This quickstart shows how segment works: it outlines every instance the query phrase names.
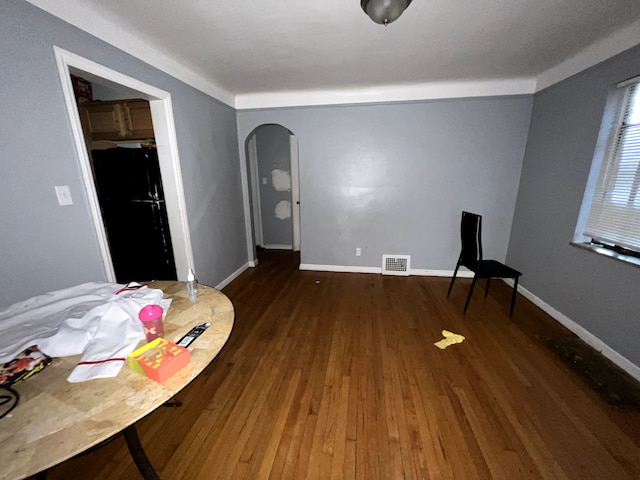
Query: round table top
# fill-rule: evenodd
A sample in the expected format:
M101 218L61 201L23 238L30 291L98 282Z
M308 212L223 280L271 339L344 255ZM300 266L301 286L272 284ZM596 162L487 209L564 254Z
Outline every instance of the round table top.
M190 363L161 384L133 371L126 363L115 378L96 379L80 383L69 383L66 379L79 360L80 356L57 358L41 372L13 386L20 396L19 403L11 413L0 422L0 479L24 478L51 467L86 450L120 432L168 401L200 374L220 351L230 336L234 321L234 311L232 303L224 294L213 288L200 285L198 300L190 303L184 282L168 281L149 282L149 287L163 290L165 298L173 298L165 319L164 338L175 343L198 323L210 322L211 326L189 346ZM138 346L145 344L143 339Z

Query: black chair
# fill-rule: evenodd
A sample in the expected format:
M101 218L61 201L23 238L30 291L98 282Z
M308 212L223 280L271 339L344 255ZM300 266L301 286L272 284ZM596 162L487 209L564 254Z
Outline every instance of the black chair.
M481 228L482 224L482 217L479 215L463 211L461 223L461 239L462 247L448 291L447 299L451 292L458 270L461 265L474 272L474 277L468 294L463 313L466 313L476 282L480 278L486 278L485 299L488 293L491 278L501 278L514 279L513 291L512 295L510 311L510 316L512 316L516 298L518 282L521 272L507 266L502 263L495 260L484 260L482 253Z

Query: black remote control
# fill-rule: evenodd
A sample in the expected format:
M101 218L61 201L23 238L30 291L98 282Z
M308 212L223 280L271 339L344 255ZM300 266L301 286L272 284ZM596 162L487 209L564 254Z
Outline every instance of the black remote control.
M189 331L186 335L181 338L177 344L179 346L186 348L206 330L211 324L209 323L199 323Z

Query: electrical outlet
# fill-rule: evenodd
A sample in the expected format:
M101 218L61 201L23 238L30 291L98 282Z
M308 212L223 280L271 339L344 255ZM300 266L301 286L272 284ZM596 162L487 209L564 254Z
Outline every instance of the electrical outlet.
M359 247L358 246L355 250L355 255L357 256L361 256L361 248Z

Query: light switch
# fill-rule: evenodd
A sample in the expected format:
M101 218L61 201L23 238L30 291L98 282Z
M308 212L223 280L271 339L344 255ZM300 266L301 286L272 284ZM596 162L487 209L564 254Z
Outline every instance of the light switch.
M262 180L263 185L267 185L267 178L265 177L263 177Z
M73 202L70 191L68 186L54 186L56 192L57 198L60 206L73 205Z

